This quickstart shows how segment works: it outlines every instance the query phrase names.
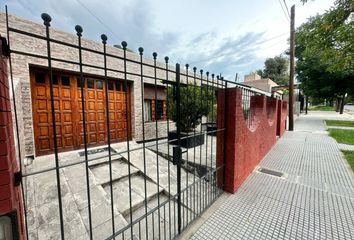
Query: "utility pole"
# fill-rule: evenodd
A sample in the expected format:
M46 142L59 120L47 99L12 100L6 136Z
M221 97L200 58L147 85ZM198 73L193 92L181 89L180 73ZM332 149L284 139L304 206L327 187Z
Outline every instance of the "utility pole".
M294 28L295 22L295 6L294 4L291 8L291 12L290 33L290 68L289 89L289 131L293 131L294 129L294 111L293 113L294 107L294 74L295 70L294 66L295 44L295 26Z

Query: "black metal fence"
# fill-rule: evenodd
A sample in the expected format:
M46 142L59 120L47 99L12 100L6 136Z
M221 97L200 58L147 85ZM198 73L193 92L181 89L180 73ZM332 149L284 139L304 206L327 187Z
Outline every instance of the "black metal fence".
M173 239L215 201L222 192L222 186L217 185L216 177L224 172L223 165L216 166L216 148L217 142L216 133L224 130L216 127L217 111L216 95L219 89L226 88L228 81L223 78L188 65L171 67L168 56L164 58L164 65L158 62L158 54L153 52L152 61L144 60L144 48L139 48L137 58L128 58L128 45L124 40L121 44L122 55L115 55L107 52L107 35L101 35L102 44L101 50L93 49L82 46L83 27L76 25L77 44L70 43L52 38L50 29L51 17L47 14L42 14L46 34L42 35L12 27L6 11L7 19L7 35L11 53L10 62L11 79L16 78L11 60L14 56L20 56L47 61L44 69L48 76L48 103L50 103L49 128L50 143L54 165L38 169L25 167L20 160L23 185L28 183L27 179L34 178L34 187L24 186L24 200L26 216L26 230L28 239L35 238L41 233L54 232L55 236L65 239L73 238L70 229L77 227L68 225L67 198L62 194L67 191L65 185L71 181L66 174L73 170L76 184L85 185L84 206L80 211L85 227L88 238L121 239ZM57 137L62 134L63 126L57 118L62 108L56 106L57 96L56 90L58 69L53 67L53 63L61 63L75 66L75 84L78 88L78 96L81 136L83 151L80 158L67 160L61 152L63 141ZM104 91L104 148L91 150L90 140L92 131L89 116L86 73L86 69L94 69L102 71L103 86L95 87ZM31 204L30 199L33 191L41 191L40 177L45 175L47 182L55 182L56 192L55 203L49 202L56 212L52 217L57 221L56 225L41 223L36 216L28 217L34 211L39 212L40 206ZM124 131L123 137L125 144L116 148L117 138L112 139L112 129L118 128L110 117L111 106L110 91L117 89L109 84L122 80L123 95L119 93L123 100L122 115L125 123L119 129ZM109 231L102 234L103 224L96 224L95 220L105 214L96 211L94 185L104 188L105 194L105 204L109 205L110 215L105 223L110 222ZM35 41L44 41L46 46L46 54L40 54L26 50L12 48L11 34L25 36ZM77 54L77 61L54 57L52 47L62 46ZM243 99L243 108L248 124L252 123L251 98L255 93L244 90ZM135 135L140 134L141 138L138 144L134 141L132 121L132 105L137 106L134 113L141 114L141 124L135 123ZM140 84L140 100L130 100L129 92L136 83ZM154 93L153 101L144 101L146 82L152 84ZM103 61L98 64L89 64L85 59L88 53L100 56ZM93 168L104 165L108 167L105 175L95 175ZM124 64L116 67L108 66L108 59L116 59ZM122 168L115 168L118 161L127 172L123 177L115 177ZM155 132L153 140L146 137L147 127ZM83 166L84 172L80 177L75 172L78 166ZM161 87L165 97L161 102L157 101ZM100 185L93 177L109 179ZM159 129L163 123L166 128L165 134L161 135ZM128 70L130 63L139 67L134 70ZM152 74L145 74L146 69L153 69ZM21 141L17 129L17 143ZM112 78L114 74L121 77ZM19 153L21 159L21 149Z
M253 97L260 95L260 94L256 92L249 89L243 88L241 88L241 95L242 99L241 104L244 116L245 121L248 127L250 128L254 122L255 113L256 109L254 105L255 101L255 98Z

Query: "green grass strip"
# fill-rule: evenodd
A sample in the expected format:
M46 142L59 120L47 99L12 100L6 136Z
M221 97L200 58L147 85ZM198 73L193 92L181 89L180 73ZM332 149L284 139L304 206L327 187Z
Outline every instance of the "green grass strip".
M343 153L353 172L354 172L354 151L350 151L342 150Z
M332 137L339 143L354 145L354 130L335 129L328 129L329 133L330 136Z
M309 105L308 110L315 111L335 111L334 107L332 106L310 106Z
M354 127L354 121L350 121L336 120L325 120L327 126L341 126L350 127Z

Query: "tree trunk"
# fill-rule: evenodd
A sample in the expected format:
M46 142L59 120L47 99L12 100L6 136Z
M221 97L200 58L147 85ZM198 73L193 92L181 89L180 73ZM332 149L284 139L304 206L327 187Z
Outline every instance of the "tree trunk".
M337 96L336 103L336 110L334 111L339 112L341 103L341 99L338 97Z
M343 95L340 107L340 114L343 114L344 110L345 100L345 94L343 94Z

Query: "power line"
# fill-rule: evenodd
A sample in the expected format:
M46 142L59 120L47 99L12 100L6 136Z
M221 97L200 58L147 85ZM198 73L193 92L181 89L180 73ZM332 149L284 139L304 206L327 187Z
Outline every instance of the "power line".
M88 13L89 13L100 23L108 30L117 38L119 39L119 36L115 34L115 32L107 25L98 17L86 6L79 0L76 0L80 5L88 11Z
M285 6L288 14L288 17L290 17L290 14L289 9L287 5L286 0L283 0Z
M288 22L290 22L289 17L289 16L286 12L280 0L278 0L279 3L281 7L285 17Z
M229 55L229 53L224 53L226 54L222 54L214 56L204 59L188 63L191 64L197 63L201 62L204 62L217 58L223 57ZM254 45L257 45L262 44L270 41L281 37L286 35L289 33L282 33L282 34L263 41L259 42Z

